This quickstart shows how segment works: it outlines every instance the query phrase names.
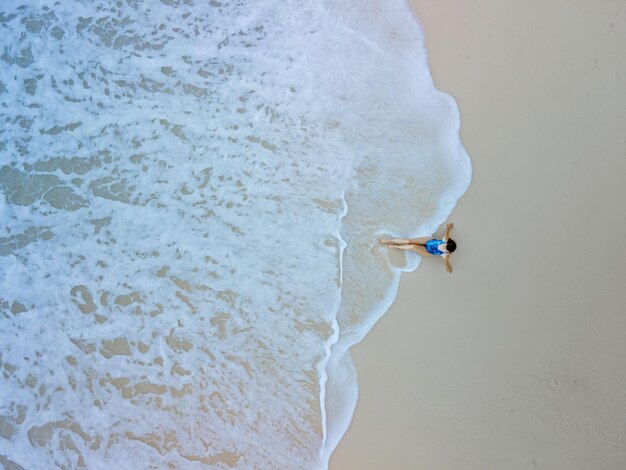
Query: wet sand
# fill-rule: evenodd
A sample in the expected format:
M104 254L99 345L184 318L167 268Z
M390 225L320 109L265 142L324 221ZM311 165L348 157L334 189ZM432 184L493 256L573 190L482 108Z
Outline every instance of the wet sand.
M536 469L626 469L626 210L626 55L626 4L624 0L528 2L509 0L413 0L413 6L424 28L432 73L438 88L454 96L460 108L463 141L472 159L474 174L471 187L451 216L459 249L451 258L455 272L449 276L438 259L425 259L418 271L404 275L396 303L353 353L359 372L360 396L352 425L330 461L331 470L359 469L497 470Z

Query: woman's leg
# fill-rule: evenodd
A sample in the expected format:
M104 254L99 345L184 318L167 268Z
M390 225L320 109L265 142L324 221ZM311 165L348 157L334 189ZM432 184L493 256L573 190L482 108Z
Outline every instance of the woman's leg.
M425 245L427 241L428 241L433 238L431 237L421 237L417 238L409 239L410 243L424 246Z
M432 256L426 249L424 246L414 244L392 245L394 244L390 245L390 246L396 249L405 250L412 250L416 252L422 256Z
M423 256L432 256L427 250L425 247L425 246L413 244L411 245L410 245L413 249L415 251L420 255ZM399 248L401 247L397 247L395 248Z
M420 238L406 239L400 239L402 238L394 239L381 239L380 242L381 244L394 245L425 245L427 241L429 241L432 237L418 237Z
M381 244L392 245L408 245L412 242L411 241L410 239L403 239L397 238L399 239L381 239L380 242Z

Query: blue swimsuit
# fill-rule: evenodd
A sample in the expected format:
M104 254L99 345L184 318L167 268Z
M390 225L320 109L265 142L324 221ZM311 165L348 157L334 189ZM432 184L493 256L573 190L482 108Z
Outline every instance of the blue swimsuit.
M428 252L433 255L439 256L444 254L445 253L441 251L437 248L440 244L445 243L443 240L435 239L431 239L426 242L425 247Z

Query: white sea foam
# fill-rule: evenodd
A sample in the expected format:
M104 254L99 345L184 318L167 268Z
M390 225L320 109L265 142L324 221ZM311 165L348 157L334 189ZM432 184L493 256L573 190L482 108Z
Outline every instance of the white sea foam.
M360 340L393 302L401 271L417 267L417 255L393 261L377 242L381 234L428 235L443 222L469 183L471 166L458 137L459 119L454 101L434 88L427 66L422 34L404 0L355 2L258 0L254 2L177 0L112 2L39 0L22 6L10 0L0 6L0 191L0 463L11 468L305 468L323 468L350 421L357 394L356 376L348 348Z

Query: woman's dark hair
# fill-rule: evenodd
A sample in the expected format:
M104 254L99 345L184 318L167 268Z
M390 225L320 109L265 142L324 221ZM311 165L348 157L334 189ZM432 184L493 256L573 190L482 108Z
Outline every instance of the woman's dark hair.
M457 246L455 241L451 239L448 239L446 246L446 250L451 253L455 251Z

